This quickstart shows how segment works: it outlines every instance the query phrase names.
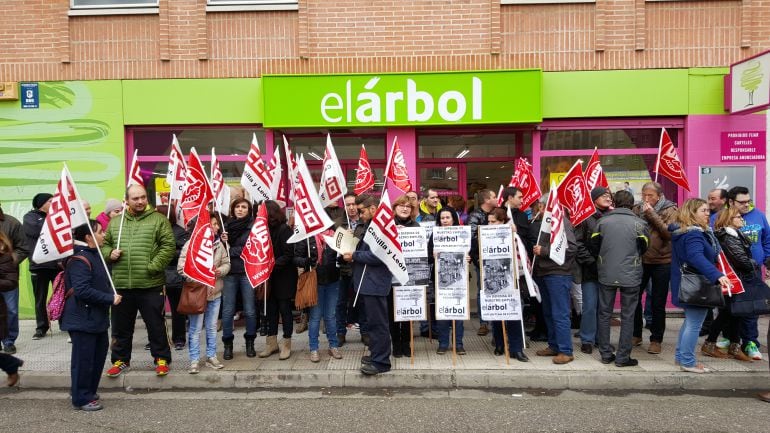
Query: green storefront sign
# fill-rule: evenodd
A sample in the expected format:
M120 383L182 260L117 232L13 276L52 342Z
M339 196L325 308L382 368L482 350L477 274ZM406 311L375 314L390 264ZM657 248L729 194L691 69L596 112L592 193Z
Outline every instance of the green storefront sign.
M542 70L518 70L514 71L489 71L448 73L422 73L326 75L295 76L275 75L263 75L264 128L290 127L343 127L453 125L535 123L542 121Z

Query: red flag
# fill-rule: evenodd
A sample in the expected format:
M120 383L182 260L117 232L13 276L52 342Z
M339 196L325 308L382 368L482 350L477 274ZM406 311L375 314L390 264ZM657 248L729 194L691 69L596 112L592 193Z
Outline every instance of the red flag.
M728 261L723 251L720 251L717 264L720 271L726 276L727 276L731 284L730 289L722 289L723 295L729 295L727 296L737 295L745 292L743 284Z
M600 186L605 188L609 188L609 184L604 173L599 159L598 148L595 147L595 149L589 162L587 165L584 173L589 191L594 189L595 187Z
M557 188L557 194L559 202L569 210L569 219L573 226L576 226L589 217L596 211L582 170L582 160L578 160L567 173Z
M250 283L254 288L268 280L274 266L275 260L268 228L266 207L264 203L259 208L258 213L241 254L243 260L246 273Z
M394 139L390 157L388 161L389 166L386 169L386 180L390 180L400 190L405 193L413 190L412 185L409 179L408 172L403 154L401 151L397 141L397 136Z
M179 143L175 134L174 133L172 141L172 148L169 155L169 159L168 170L166 180L170 188L169 200L173 199L176 200L180 199L185 186L186 176L186 164Z
M134 185L144 186L143 180L141 176L140 168L138 162L138 148L134 153L132 160L131 166L129 170L128 177L127 187Z
M183 222L185 226L199 213L202 207L206 207L213 198L213 194L201 162L195 149L193 147L189 156L186 179L186 186L178 205L182 212Z
M45 218L40 235L35 245L31 260L36 263L44 263L60 259L72 255L74 251L74 240L72 236L72 224L69 204L67 199L69 195L66 167L62 171L61 177Z
M354 193L357 195L361 194L373 187L375 183L373 172L369 163L367 153L363 144L362 146L358 163L358 167L356 171L356 179L354 187Z
M522 201L519 209L525 210L542 196L542 194L532 171L532 167L525 158L519 158L516 167L514 174L511 179L509 186L517 187L522 193Z
M655 172L666 177L682 188L690 192L690 186L676 150L671 139L666 130L662 128L659 150L655 168Z
M189 241L187 245L188 247L184 265L184 273L188 278L208 286L214 287L216 280L214 269L214 232L211 225L210 216L206 206L201 206L199 211L197 220Z
M409 278L400 242L398 240L398 232L394 220L393 212L387 191L384 191L380 202L367 231L363 239L370 247L372 253L384 263L399 283L403 286L408 282Z
M503 205L503 195L504 187L501 183L497 196L497 207L502 207Z

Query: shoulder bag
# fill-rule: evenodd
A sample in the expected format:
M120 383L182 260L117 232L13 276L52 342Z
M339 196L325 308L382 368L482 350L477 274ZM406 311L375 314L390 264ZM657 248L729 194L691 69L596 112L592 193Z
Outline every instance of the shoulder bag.
M705 307L711 308L716 307L724 307L725 303L720 284L709 281L706 277L685 264L680 267L681 271L681 277L678 298L679 302L687 305Z
M208 291L208 287L201 283L193 281L185 281L182 287L182 291L177 309L177 313L188 315L195 315L205 313Z
M733 295L729 300L729 308L732 315L738 317L749 317L770 314L770 288L760 277L758 272L755 272L753 276L742 280L745 291L741 294Z

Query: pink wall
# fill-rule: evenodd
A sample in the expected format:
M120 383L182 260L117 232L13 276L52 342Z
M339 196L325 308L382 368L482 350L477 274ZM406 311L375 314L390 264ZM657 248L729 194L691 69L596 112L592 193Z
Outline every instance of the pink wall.
M754 131L765 130L765 119L763 115L748 114L750 115L690 115L685 120L685 149L683 157L686 173L693 189L689 194L684 190L685 198L696 197L699 193L699 165L736 165L749 166L754 165L756 169L756 191L752 191L752 198L759 208L764 211L769 211L764 208L766 189L766 182L765 161L747 162L720 162L721 133L731 131Z

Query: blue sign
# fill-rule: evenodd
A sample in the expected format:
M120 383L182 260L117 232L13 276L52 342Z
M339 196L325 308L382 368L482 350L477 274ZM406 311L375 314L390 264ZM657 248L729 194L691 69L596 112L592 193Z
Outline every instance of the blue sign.
M21 109L33 109L39 108L39 85L36 81L35 83L21 83Z

